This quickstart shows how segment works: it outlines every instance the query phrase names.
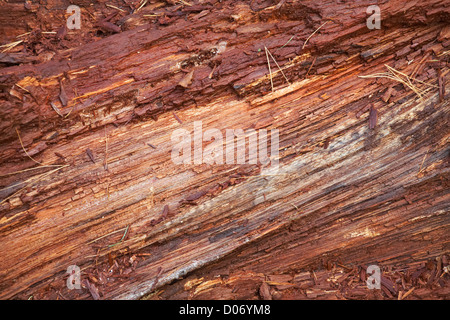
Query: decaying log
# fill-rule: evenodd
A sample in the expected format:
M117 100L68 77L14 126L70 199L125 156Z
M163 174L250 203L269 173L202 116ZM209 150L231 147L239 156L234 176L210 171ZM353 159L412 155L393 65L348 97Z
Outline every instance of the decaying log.
M108 1L109 6L80 1L83 28L61 32L67 18L66 9L40 3L1 5L0 16L13 12L0 25L5 44L24 39L0 55L0 176L0 233L2 257L0 261L0 298L136 299L148 294L164 298L280 298L282 290L291 290L289 297L300 291L307 298L329 298L318 284L330 274L318 270L319 280L303 274L332 261L349 267L335 282L357 278L358 266L372 264L415 267L421 274L393 293L385 283L385 297L422 297L437 288L437 297L448 296L449 276L443 272L449 251L449 91L450 4L437 0L407 2L396 0L381 3L381 29L369 29L366 24L368 1L341 3L330 1L150 1L141 7L139 2ZM173 132L180 128L192 133L196 122L201 120L203 131L217 127L225 136L226 129L279 130L279 169L259 164L175 164L171 158ZM66 285L68 266L80 266L83 288L71 290ZM427 269L428 289L410 289ZM360 297L361 289L344 290L333 298ZM428 269L420 264L437 257L441 260Z

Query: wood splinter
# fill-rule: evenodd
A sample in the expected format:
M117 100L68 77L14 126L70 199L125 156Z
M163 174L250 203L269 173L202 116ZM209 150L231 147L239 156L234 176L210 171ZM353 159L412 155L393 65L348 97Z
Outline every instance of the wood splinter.
M376 108L372 105L371 104L369 115L369 127L370 129L374 129L377 123L377 113L378 113Z
M191 70L190 72L186 74L183 78L178 84L180 86L184 88L188 88L192 81L193 76L194 72L194 70Z
M68 104L68 99L67 95L63 86L62 80L59 81L60 85L60 90L59 99L63 107L66 107Z
M86 151L86 153L92 162L95 163L94 155L93 154L91 150L89 149L91 148L87 148Z
M154 226L158 224L166 219L169 213L169 209L168 205L165 205L159 218L157 219L152 219L150 222L150 226Z
M445 94L445 90L444 79L443 75L440 69L437 70L438 77L439 95L439 101L442 102L444 101Z
M196 201L208 193L208 191L206 190L201 190L197 192L188 196L184 199L179 202L182 204L186 204L195 205L197 204Z
M65 160L64 154L63 156L62 154L58 152L54 152L55 155L61 159Z
M121 32L121 28L115 24L108 21L103 20L98 22L97 22L96 26L100 27L102 29L107 32L116 33L117 33Z
M104 164L104 168L107 172L108 170L108 136L106 130L106 126L104 127L105 135L105 156L103 166Z

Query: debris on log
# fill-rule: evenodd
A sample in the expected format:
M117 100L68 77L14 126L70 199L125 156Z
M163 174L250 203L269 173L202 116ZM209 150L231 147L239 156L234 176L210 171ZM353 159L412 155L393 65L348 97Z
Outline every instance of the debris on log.
M67 28L69 0L2 3L0 7L0 120L0 237L2 245L0 264L0 299L297 299L446 299L450 297L449 135L450 3L438 0L381 2L381 28L369 28L367 9L374 1L351 2L275 0L242 1L222 0L158 1L79 1L81 28ZM366 268L376 264L382 271L380 290L368 290ZM80 268L80 289L70 289L67 284L69 266ZM224 142L231 141L232 149L243 141L244 163L236 151L230 158ZM260 146L252 159L251 140ZM184 155L181 162L174 161L175 150Z

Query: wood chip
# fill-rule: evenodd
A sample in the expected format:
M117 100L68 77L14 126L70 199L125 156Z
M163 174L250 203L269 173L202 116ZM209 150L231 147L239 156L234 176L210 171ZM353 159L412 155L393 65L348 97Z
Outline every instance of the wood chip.
M183 79L177 84L180 86L186 88L188 88L191 83L193 76L194 70L192 70L187 74L183 77Z
M165 219L167 216L169 212L169 208L168 205L165 205L163 209L162 214L161 214L163 219Z
M65 159L65 157L61 154L57 152L54 152L54 154L58 157L62 159Z
M321 29L325 24L329 22L330 21L327 21L325 22L321 25L311 34L310 35L305 41L302 47L303 50L304 48L311 37Z
M331 138L327 137L324 142L323 147L325 149L327 149L329 145L330 141L330 139Z
M397 294L397 290L395 288L394 284L391 280L387 278L382 275L381 276L380 278L381 282L381 286L386 288L392 295L396 295Z
M197 192L188 196L185 200L189 202L195 201L196 200L200 198L206 194L208 192L204 190Z
M369 117L369 127L370 129L374 129L377 123L377 109L375 107L371 106L370 108Z
M60 82L60 90L59 99L61 102L62 106L64 106L64 107L68 105L68 99L65 91L61 79Z
M118 33L121 31L121 28L118 26L108 21L101 21L97 23L98 26L104 30L109 32Z
M56 38L60 40L64 39L67 34L67 29L65 25L61 27L57 30Z
M64 116L61 112L59 108L52 102L50 102L51 107L52 107L57 114L62 117L64 117Z
M272 295L270 293L270 289L269 285L265 282L263 282L259 289L259 293L260 295L263 300L272 300Z
M383 93L382 100L386 103L387 103L392 95L393 89L394 91L393 87L389 87L384 94Z
M95 163L94 155L93 154L91 150L89 149L91 148L87 148L86 151L86 153L92 162Z
M99 300L100 298L100 296L98 290L94 284L93 283L91 284L88 279L85 279L84 282L85 287L88 289L91 294L92 298L95 300Z

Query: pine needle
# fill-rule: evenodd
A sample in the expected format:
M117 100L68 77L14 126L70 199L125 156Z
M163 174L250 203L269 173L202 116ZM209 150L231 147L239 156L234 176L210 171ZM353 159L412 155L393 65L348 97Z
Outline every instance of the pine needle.
M15 37L18 38L24 36L25 36L31 33L32 32L28 32L21 34Z
M17 41L3 45L0 46L0 48L5 47L7 48L3 50L2 52L1 50L1 53L5 52L13 48L19 44L23 42L23 40L18 40L20 41Z
M296 35L293 35L283 46L278 49L280 49L284 48L294 37Z
M315 56L307 72L305 77L308 77L309 73L311 70L316 61L317 57Z
M388 69L393 74L395 78L397 78L399 82L401 82L407 86L414 92L418 95L421 100L423 100L422 94L420 92L415 85L413 85L411 81L409 76L387 65L385 65ZM404 78L400 77L403 76Z
M122 237L118 242L110 245L108 245L108 247L112 247L117 245L121 243L123 241L127 234L128 232L129 226L129 224L126 228Z
M43 173L40 174L27 179L27 180L20 182L14 185L10 186L0 189L0 191L1 191L24 184L25 184L35 181L33 180L38 180L41 178L46 176L48 172L49 173L52 173L64 167L69 166L67 165L57 165L58 167L57 169ZM20 171L4 175L2 176L4 176L21 172L28 171L26 170L22 170ZM38 169L46 167L49 167L47 166L40 166L42 167L38 167L29 169L30 170L34 169Z
M412 90L423 102L423 95L428 92L432 88L438 88L438 86L416 79L409 76L387 65L385 65L389 72L383 73L378 73L370 75L362 76L358 76L361 78L385 78L393 80L401 83ZM413 81L429 86L429 88L421 90L415 85L412 83Z
M278 64L277 62L268 49L266 47L266 49L268 53L271 57L275 63L285 79L290 86L290 83L288 79L285 75L281 68Z
M126 12L126 11L115 6L114 5L106 4L106 6L120 11L122 12Z
M13 84L25 91L29 93L30 95L31 93L31 92L17 83L15 84Z
M31 160L40 165L44 165L42 163L36 160L30 156L24 147L24 146L21 139L18 129L16 127L16 131L21 145L23 150L25 153Z
M39 181L45 177L65 167L69 166L68 164L64 165L45 165L31 157L28 153L24 147L21 137L17 128L16 127L16 132L18 136L21 146L25 153L31 160L39 165L38 167L30 168L13 172L1 175L0 177L12 175L39 169L43 168L56 167L56 169L51 170L47 172L34 176L16 184L15 185L6 187L0 190L0 191L25 184L25 186L1 201L0 204L11 198L26 188L31 184Z
M430 146L424 156L420 166L419 169L418 175L421 173L422 169L422 167L427 156L431 148Z
M288 79L284 73L282 69L277 62L265 45L264 47L265 51L268 65L269 70L269 74L271 83L272 92L274 91L273 80L272 72L271 70L269 56L270 54L270 56L274 62L285 79L289 86L290 84L290 83Z
M119 242L121 242L125 237L127 233L129 226L130 225L126 226L128 227L122 228L118 230L113 231L105 235L99 237L87 243L88 244L90 244L97 241L114 234L117 233L124 231L125 231L124 234ZM112 246L111 244L110 246Z
M21 170L5 174L0 175L0 177L2 177L16 174L23 173L29 171L35 170L48 167L61 167L61 165L44 165L36 167Z
M135 12L138 12L142 7L146 5L147 1L148 0L143 1L143 2L138 8Z
M183 4L188 6L192 6L193 5L183 0L178 1Z
M26 184L24 187L17 191L1 201L0 204L11 198L25 189L30 186L30 184L38 182L47 176L48 176L57 171L65 167L69 167L68 163L67 165L62 165L58 168L55 169L36 176L34 176L26 180L15 185L13 186L17 186L22 184ZM5 189L9 188L8 186L7 188L3 188Z
M303 50L304 48L311 37L321 29L325 24L329 22L330 21L327 21L325 22L314 31L306 40L302 47Z
M271 85L272 93L274 90L273 83L272 74L271 70L269 57L268 55L268 51L266 47L265 48L264 46L266 55L269 71L269 73Z

